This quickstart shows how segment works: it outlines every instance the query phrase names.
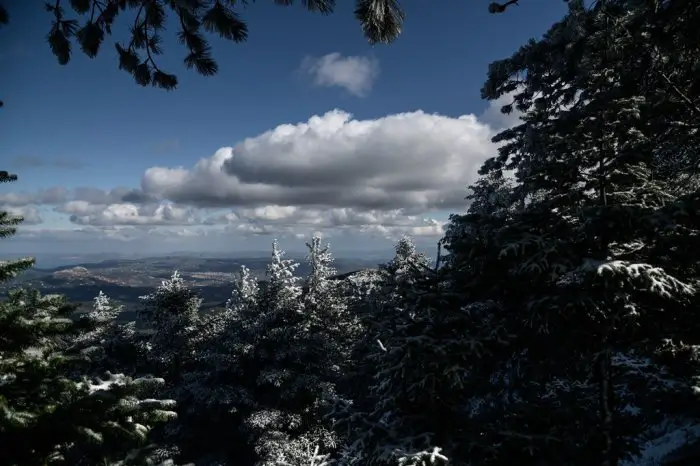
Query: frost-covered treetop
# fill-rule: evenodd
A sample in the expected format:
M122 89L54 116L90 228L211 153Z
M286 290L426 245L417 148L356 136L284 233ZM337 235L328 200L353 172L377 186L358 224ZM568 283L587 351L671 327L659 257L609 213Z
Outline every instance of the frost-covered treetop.
M306 243L308 250L306 257L307 261L311 267L310 281L327 278L336 274L337 270L332 266L334 259L330 251L330 245L323 246L321 242L322 238L318 235L314 235L310 243Z
M257 279L251 274L249 269L245 265L241 265L239 271L234 279L232 294L225 306L227 310L237 313L243 312L248 309L252 309L257 301L259 290Z

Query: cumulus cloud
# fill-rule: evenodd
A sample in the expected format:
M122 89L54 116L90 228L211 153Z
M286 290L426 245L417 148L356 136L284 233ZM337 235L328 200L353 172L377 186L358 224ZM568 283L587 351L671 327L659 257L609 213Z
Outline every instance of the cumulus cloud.
M374 234L379 234L388 238L408 234L415 236L438 236L443 234L444 222L418 215L410 215L404 209L359 211L351 208L320 209L294 206L269 205L264 207L236 209L226 213L206 218L205 223L213 225L220 224L229 225L231 230L246 234L259 235L277 234L281 232L302 237L318 232L328 235L344 231Z
M307 57L302 61L301 70L312 78L314 85L326 87L340 87L346 89L349 93L359 97L365 97L370 91L379 74L379 64L377 60L372 58L359 56L343 56L337 52L318 57Z
M492 130L471 114L455 118L418 111L393 115L371 120L356 120L347 112L335 110L297 124L284 124L232 147L222 148L209 158L202 159L189 169L183 168L152 167L142 176L141 187L143 196L203 207L233 207L274 205L348 207L362 210L375 209L388 210L401 208L418 212L434 209L450 209L463 206L466 187L476 179L478 169L484 160L495 153L491 142Z
M190 208L179 207L168 203L137 205L126 203L99 205L92 205L85 201L72 201L61 207L62 211L70 214L70 221L80 225L104 226L127 225L188 225L199 223L196 213Z
M498 130L517 122L517 114L504 119L499 110L506 100L493 101L481 115L448 116L417 111L396 114L374 119L355 119L347 112L335 109L302 122L283 124L219 150L189 167L153 166L142 174L139 189L120 187L109 190L85 187L71 189L56 187L36 191L0 194L0 204L22 212L31 224L40 222L37 206L50 206L73 224L71 228L55 229L30 226L20 236L37 244L43 237L62 238L100 238L111 243L149 244L149 249L166 242L204 247L200 238L207 236L206 246L217 244L229 247L231 236L247 241L268 241L268 236L296 238L308 237L314 232L356 243L368 242L368 237L396 240L404 233L430 242L442 235L447 213L465 209L466 188L477 179L479 168L486 159L495 155L497 147L490 140Z

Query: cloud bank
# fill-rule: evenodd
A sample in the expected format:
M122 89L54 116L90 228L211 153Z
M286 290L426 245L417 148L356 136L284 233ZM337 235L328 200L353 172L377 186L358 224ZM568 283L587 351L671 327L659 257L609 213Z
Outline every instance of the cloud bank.
M417 111L395 114L373 119L355 119L350 113L337 109L301 122L281 124L269 130L220 149L189 167L153 166L141 174L139 188L116 187L110 190L82 187L71 189L59 186L31 192L0 193L0 205L22 212L32 225L20 229L21 237L38 241L50 237L67 241L71 238L101 238L116 242L145 242L186 241L227 244L237 238L301 237L317 232L351 242L366 242L370 238L395 239L406 233L433 241L442 235L448 213L465 210L466 188L478 178L477 172L483 161L496 154L496 147L490 140L498 129L517 123L517 116L502 117L498 111L503 101L493 103L483 114L454 117ZM39 208L63 219L63 225L41 223Z
M455 118L418 112L397 114L373 120L356 120L348 113L337 109L297 124L285 124L231 147L222 148L210 157L199 160L192 168L151 167L142 176L140 197L165 200L202 207L280 205L313 206L361 209L404 209L414 212L438 209L452 209L463 206L466 186L475 179L478 168L487 157L494 155L490 127L481 123L472 114Z

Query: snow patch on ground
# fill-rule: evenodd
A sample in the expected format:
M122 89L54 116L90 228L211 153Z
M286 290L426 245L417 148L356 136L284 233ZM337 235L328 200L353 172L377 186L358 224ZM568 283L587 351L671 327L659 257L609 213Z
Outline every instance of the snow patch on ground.
M620 462L620 466L657 466L662 464L662 460L675 450L700 437L700 424L693 422L688 422L681 424L668 425L660 431L661 435L644 443L641 447L641 452L640 456L634 459Z

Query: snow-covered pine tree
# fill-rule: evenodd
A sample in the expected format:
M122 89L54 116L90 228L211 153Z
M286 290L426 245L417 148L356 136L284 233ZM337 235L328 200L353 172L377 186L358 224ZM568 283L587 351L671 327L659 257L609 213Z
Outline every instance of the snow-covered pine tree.
M181 460L205 465L228 464L249 464L255 459L246 434L241 428L244 415L254 409L253 391L249 389L251 384L250 375L241 366L242 358L250 352L250 327L258 316L258 281L243 264L234 278L232 294L223 311L206 314L200 319L198 330L202 336L198 341L196 362L193 369L184 373L181 388L189 401L185 407L188 431L192 434L187 444L181 443Z
M277 239L272 243L272 253L271 260L266 269L266 281L262 288L259 303L263 312L273 319L286 316L289 311L301 312L301 302L299 299L302 293L302 288L300 284L301 278L294 274L299 265L296 261L284 258L286 252L280 249Z
M653 168L660 147L671 152L675 127L695 124L691 106L697 91L684 65L671 71L666 62L681 64L698 47L676 33L675 19L686 25L687 16L697 18L698 6L610 0L586 8L582 1L569 2L571 12L539 41L532 41L510 58L492 64L483 94L491 100L513 92L515 106L524 114L522 123L499 134L494 140L502 143L499 156L486 162L481 173L498 179L507 170L514 170L517 184L512 192L522 207L503 220L495 216L484 219L492 235L483 244L487 247L462 256L478 263L489 263L489 276L499 285L492 290L517 337L515 345L526 384L517 391L533 409L512 418L511 437L500 447L500 463L509 463L516 454L521 464L614 464L634 453L642 430L659 419L659 391L637 385L629 361L655 356L666 340L678 337L678 324L693 315L697 276L661 257L660 243L673 250L697 236L697 224L686 211L698 194L676 197L665 179ZM669 393L678 394L690 386L679 377ZM672 368L672 364L657 365L654 373ZM643 413L627 405L645 406ZM521 459L523 447L531 451Z
M193 360L197 334L197 326L201 301L196 292L189 288L179 273L175 271L169 279L163 280L160 286L152 293L141 297L143 306L138 317L148 326L149 332L147 357L150 363L153 373L167 376L170 383L177 384L180 376L186 365Z
M306 278L306 283L307 291L305 297L307 302L313 303L323 300L323 296L327 289L333 286L334 282L327 280L338 272L333 266L333 257L330 251L330 245L323 245L321 235L313 235L311 242L305 243L308 249L306 257L306 260L310 268L309 274Z
M187 460L215 464L276 464L283 460L296 464L294 454L304 451L314 452L314 435L309 436L302 423L301 408L285 395L298 392L304 385L298 376L300 364L294 361L300 337L295 330L304 318L300 278L294 275L299 263L284 258L284 253L275 240L266 275L267 280L259 284L244 266L234 281L232 295L223 312L203 318L201 324L207 328L207 340L201 342L197 369L184 375L183 386L189 394L194 416L189 417L191 426L198 425L203 432L209 432L199 448L191 448Z
M250 368L257 367L256 385L253 389L258 407L247 417L246 422L261 466L284 464L302 466L321 461L334 444L333 434L321 418L323 400L331 396L335 375L332 358L339 352L333 352L333 342L327 340L332 332L319 328L324 313L339 312L332 294L322 295L331 289L324 284L331 259L320 246L320 240L316 240L310 252L310 260L317 264L316 276L310 277L307 295L311 294L309 313L305 309L299 277L293 275L298 263L283 258L284 253L274 241L271 262L267 269L268 282L261 290L259 315L253 328L253 334L249 363L244 365ZM323 253L322 257L314 257L314 252Z
M250 343L250 349L254 360L260 361L258 383L263 386L280 387L290 374L284 368L284 361L291 356L290 351L293 351L295 337L293 329L303 318L301 278L294 274L299 265L296 261L284 258L285 252L279 248L277 240L272 243L271 260L266 269L266 281L261 284L258 302L257 317L246 325L249 335L246 341Z
M141 297L142 307L139 313L139 318L148 329L141 335L145 342L145 365L138 370L164 378L167 384L161 394L176 400L178 404L178 418L155 433L155 437L163 450L162 455L171 458L179 458L191 445L195 444L202 433L192 426L192 396L186 381L188 372L199 372L197 351L200 347L200 339L206 335L199 331L201 301L196 292L188 286L178 271L174 271L171 277L164 281L151 293Z
M233 286L232 295L226 304L226 311L231 312L235 315L254 309L257 305L259 290L258 280L252 275L246 266L242 265L239 270L238 274L234 281Z
M71 344L71 351L79 351L89 362L89 370L94 373L98 373L106 371L117 372L128 372L135 371L139 354L136 339L135 322L119 322L118 317L124 306L113 304L108 296L101 291L94 299L93 307L88 311L80 314L80 321L92 330L82 332Z
M411 239L405 236L395 245L395 256L390 262L380 265L381 297L373 301L363 317L366 335L359 343L364 349L355 355L362 357L361 370L355 373L361 380L352 384L358 389L336 415L338 419L337 429L345 434L338 458L340 465L387 465L403 463L410 465L419 464L426 459L423 453L432 453L431 447L435 447L433 433L422 423L418 411L414 411L406 403L406 387L411 383L410 378L423 376L402 364L406 355L403 337L414 329L413 320L423 318L423 312L411 307L409 302L411 294L420 287L419 283L429 269L429 261L425 255L417 253ZM435 459L441 462L444 455L438 454ZM417 410L424 408L416 405Z
M422 277L421 272L430 268L430 261L425 254L417 252L415 245L412 239L407 236L403 236L395 246L395 254L393 259L385 264L381 264L379 268L385 280L384 281L392 292L398 293L402 291L408 291L412 283L420 277Z
M81 332L94 330L73 318L77 306L68 303L65 297L56 295L42 296L37 290L17 289L9 292L7 298L0 301L0 448L3 464L15 466L55 464L90 465L106 462L110 464L142 464L148 454L147 435L153 425L172 418L173 401L153 399L149 396L153 386L162 385L163 379L130 379L120 374L107 374L103 380L88 380L91 374L78 371L84 359L68 350L69 343L79 337ZM32 258L18 261L0 261L0 276L5 282L33 264ZM22 219L2 211L0 215L2 237L11 236ZM0 171L0 180L16 180L15 176Z
M381 267L385 278L385 298L378 309L367 316L368 339L363 342L367 347L363 377L369 388L357 390L351 404L347 405L338 425L341 433L347 432L338 459L342 465L388 465L477 464L484 454L476 449L487 432L484 410L475 414L479 405L489 402L490 375L495 371L490 353L504 346L504 340L488 311L495 307L462 305L458 294L451 291L447 269L431 267L427 257L417 253L410 239L404 238L397 244L395 259Z
M319 371L330 371L324 377L329 380L336 380L347 363L351 346L359 335L357 317L349 312L350 289L347 282L331 278L338 273L333 266L334 259L328 244L323 247L320 235L314 235L309 243L305 243L308 249L306 258L310 271L305 281L306 292L303 300L306 332L313 341L308 341L305 350L315 363Z
M401 312L401 294L407 287L400 287L398 283L407 283L416 276L416 271L422 274L422 269L429 266L429 262L425 255L417 254L411 238L403 237L395 246L395 254L391 261L379 265L377 269L363 272L359 277L354 277L351 283L351 291L350 312L357 318L359 329L352 350L352 364L347 368L342 387L342 395L338 400L339 415L344 423L348 417L367 410L359 405L366 402L371 408L374 402L370 398L370 389L377 371L376 362L380 340L387 336L382 334L390 324L397 311ZM352 408L346 403L353 403Z

